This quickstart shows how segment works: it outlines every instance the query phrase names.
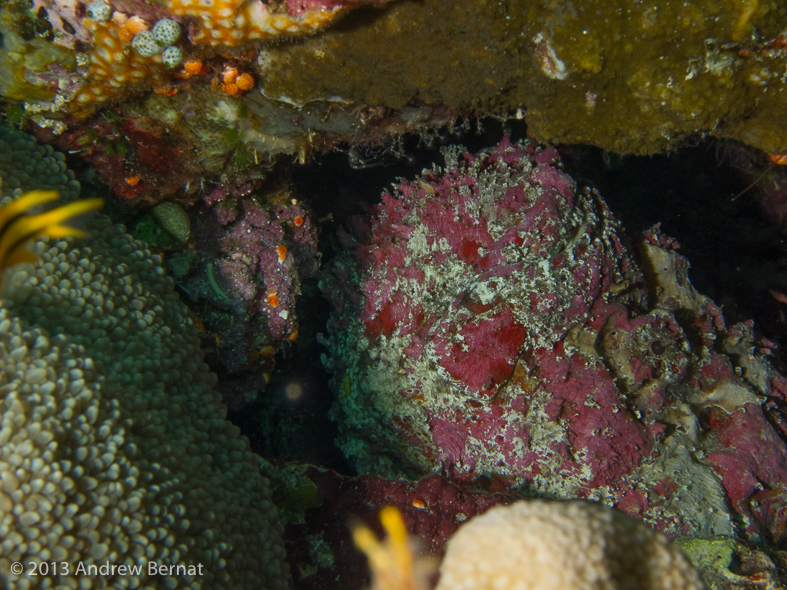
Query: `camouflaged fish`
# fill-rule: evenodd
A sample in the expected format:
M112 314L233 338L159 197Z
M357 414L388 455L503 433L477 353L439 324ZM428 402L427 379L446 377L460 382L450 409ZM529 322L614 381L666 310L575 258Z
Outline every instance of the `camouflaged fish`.
M63 205L42 213L32 214L27 212L32 208L41 204L57 200L60 192L52 190L35 190L26 193L5 206L0 206L0 272L17 264L37 262L38 258L26 247L29 243L43 236L58 238L69 237L85 237L85 232L61 223L81 214L100 209L103 205L103 199L98 198L81 200Z

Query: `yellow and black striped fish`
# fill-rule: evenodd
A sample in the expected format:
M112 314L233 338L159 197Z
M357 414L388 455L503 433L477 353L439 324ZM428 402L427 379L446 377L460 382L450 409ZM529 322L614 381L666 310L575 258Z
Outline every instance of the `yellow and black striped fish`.
M41 204L57 200L60 192L52 190L35 190L26 193L5 206L0 206L0 272L17 264L37 262L37 257L26 248L30 242L44 236L59 238L71 236L76 237L84 237L85 233L78 229L61 224L62 222L82 214L100 209L103 205L103 199L97 198L75 201L39 214L26 213L32 208Z

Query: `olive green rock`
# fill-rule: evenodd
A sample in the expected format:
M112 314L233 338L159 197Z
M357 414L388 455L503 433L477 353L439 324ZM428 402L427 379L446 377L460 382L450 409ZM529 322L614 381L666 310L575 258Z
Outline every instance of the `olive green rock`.
M75 52L55 45L47 40L39 38L28 39L19 34L23 29L24 16L19 13L19 2L15 3L13 9L10 3L0 2L0 97L11 100L52 100L55 95L50 83L54 76L51 72L46 76L51 65L73 71L76 66Z
M485 114L525 114L530 133L539 141L555 143L590 143L615 152L645 154L672 150L691 138L707 135L738 139L772 153L787 153L787 49L779 37L787 28L787 4L776 0L746 0L718 2L685 2L681 0L577 0L557 3L550 0L421 0L402 0L378 9L358 10L321 35L267 48L260 59L262 92L300 104L333 96L356 103L401 108L407 105L440 103Z
M158 223L181 244L185 243L189 237L191 229L190 222L188 215L180 206L170 202L162 202L154 207L151 211L151 213Z

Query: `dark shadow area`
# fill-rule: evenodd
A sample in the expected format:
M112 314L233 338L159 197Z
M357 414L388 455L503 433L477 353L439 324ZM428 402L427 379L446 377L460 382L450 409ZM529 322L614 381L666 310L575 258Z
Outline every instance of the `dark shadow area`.
M584 146L561 146L566 169L579 182L595 186L621 221L627 234L633 236L657 223L661 223L662 230L681 244L679 252L691 262L690 278L695 288L722 306L728 324L753 318L758 334L779 342L785 335L787 306L775 300L770 291L787 291L787 251L782 230L775 220L766 216L759 203L760 187L756 184L735 199L757 177L734 164L727 150L739 148L719 141L707 140L696 146L684 148L672 154L647 157L609 155L596 148Z

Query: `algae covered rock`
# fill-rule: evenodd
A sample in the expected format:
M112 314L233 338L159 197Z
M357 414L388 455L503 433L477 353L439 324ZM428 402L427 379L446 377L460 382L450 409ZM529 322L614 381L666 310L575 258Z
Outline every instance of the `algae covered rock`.
M597 192L580 188L561 170L555 148L505 142L472 156L458 148L444 152L445 167L432 169L386 193L370 218L353 221L354 234L342 236L343 253L321 284L333 304L325 363L332 372L340 447L360 472L394 477L442 473L457 481L502 480L521 493L562 499L581 498L598 500L640 517L668 535L743 535L746 539L785 538L786 526L768 515L787 508L787 446L769 422L773 410L763 399L783 399L784 381L755 350L750 324L727 326L719 307L690 286L686 261L674 251L674 243L653 229L644 236L639 260L626 245L616 221Z
M24 17L22 13L25 8L22 2L9 2L0 9L0 39L3 43L0 47L0 97L13 101L34 100L50 100L54 98L57 87L51 84L57 81L57 76L67 70L72 72L76 66L76 57L74 51L58 46L44 38L30 38L22 35Z
M260 57L262 88L269 95L284 96L299 104L333 95L360 104L383 105L396 108L419 102L473 108L488 114L509 114L524 106L530 133L539 141L554 143L589 143L611 151L646 154L674 149L690 136L707 134L738 139L772 153L787 151L786 84L783 74L787 58L782 36L787 27L787 7L776 0L701 3L586 0L560 3L539 0L511 3L428 0L395 3L383 10L349 16L348 23L302 43L268 48Z
M153 208L151 213L158 223L164 229L175 239L178 244L184 244L189 238L191 231L191 225L188 215L182 207L170 202L162 202Z
M787 124L784 120L787 8L776 0L684 4L680 1L584 0L556 4L545 0L512 3L439 0L388 2L327 2L326 10L304 10L305 5L284 3L291 14L268 14L265 3L253 2L274 25L295 20L272 36L311 33L344 12L346 16L319 33L290 44L268 44L241 21L217 21L175 0L165 4L176 19L199 15L207 20L186 35L195 42L219 46L202 57L211 56L210 69L223 71L220 46L247 42L252 51L236 58L237 64L259 82L257 108L279 110L282 118L289 116L278 104L297 107L306 116L284 135L264 115L247 129L248 137L223 138L198 121L195 133L208 133L202 160L213 154L224 160L223 143L248 142L261 155L297 149L299 153L319 140L318 104L355 114L362 128L385 112L388 120L402 120L398 131L442 123L451 117L436 117L432 110L439 107L445 114L474 112L501 117L526 116L530 133L539 141L554 143L587 143L615 152L647 154L672 150L693 137L708 135L737 139L771 153L787 152ZM24 53L6 46L0 60L6 81L5 96L39 109L33 98L52 100L35 120L63 131L64 124L43 118L56 110L85 116L96 109L156 89L159 93L194 95L196 105L207 88L229 114L234 108L228 99L240 94L219 92L220 76L195 81L177 67L167 68L156 59L137 56L114 23L90 23L91 39L85 46L88 64L78 76L63 70L54 78L53 44L42 38L29 39L22 32L22 18L8 23L6 45L16 38L26 46ZM378 133L364 132L364 136L382 140L391 130L381 126ZM162 12L151 5L140 3L141 12ZM181 48L184 63L193 57L187 48ZM233 3L228 11L248 9ZM360 3L375 5L354 11Z

